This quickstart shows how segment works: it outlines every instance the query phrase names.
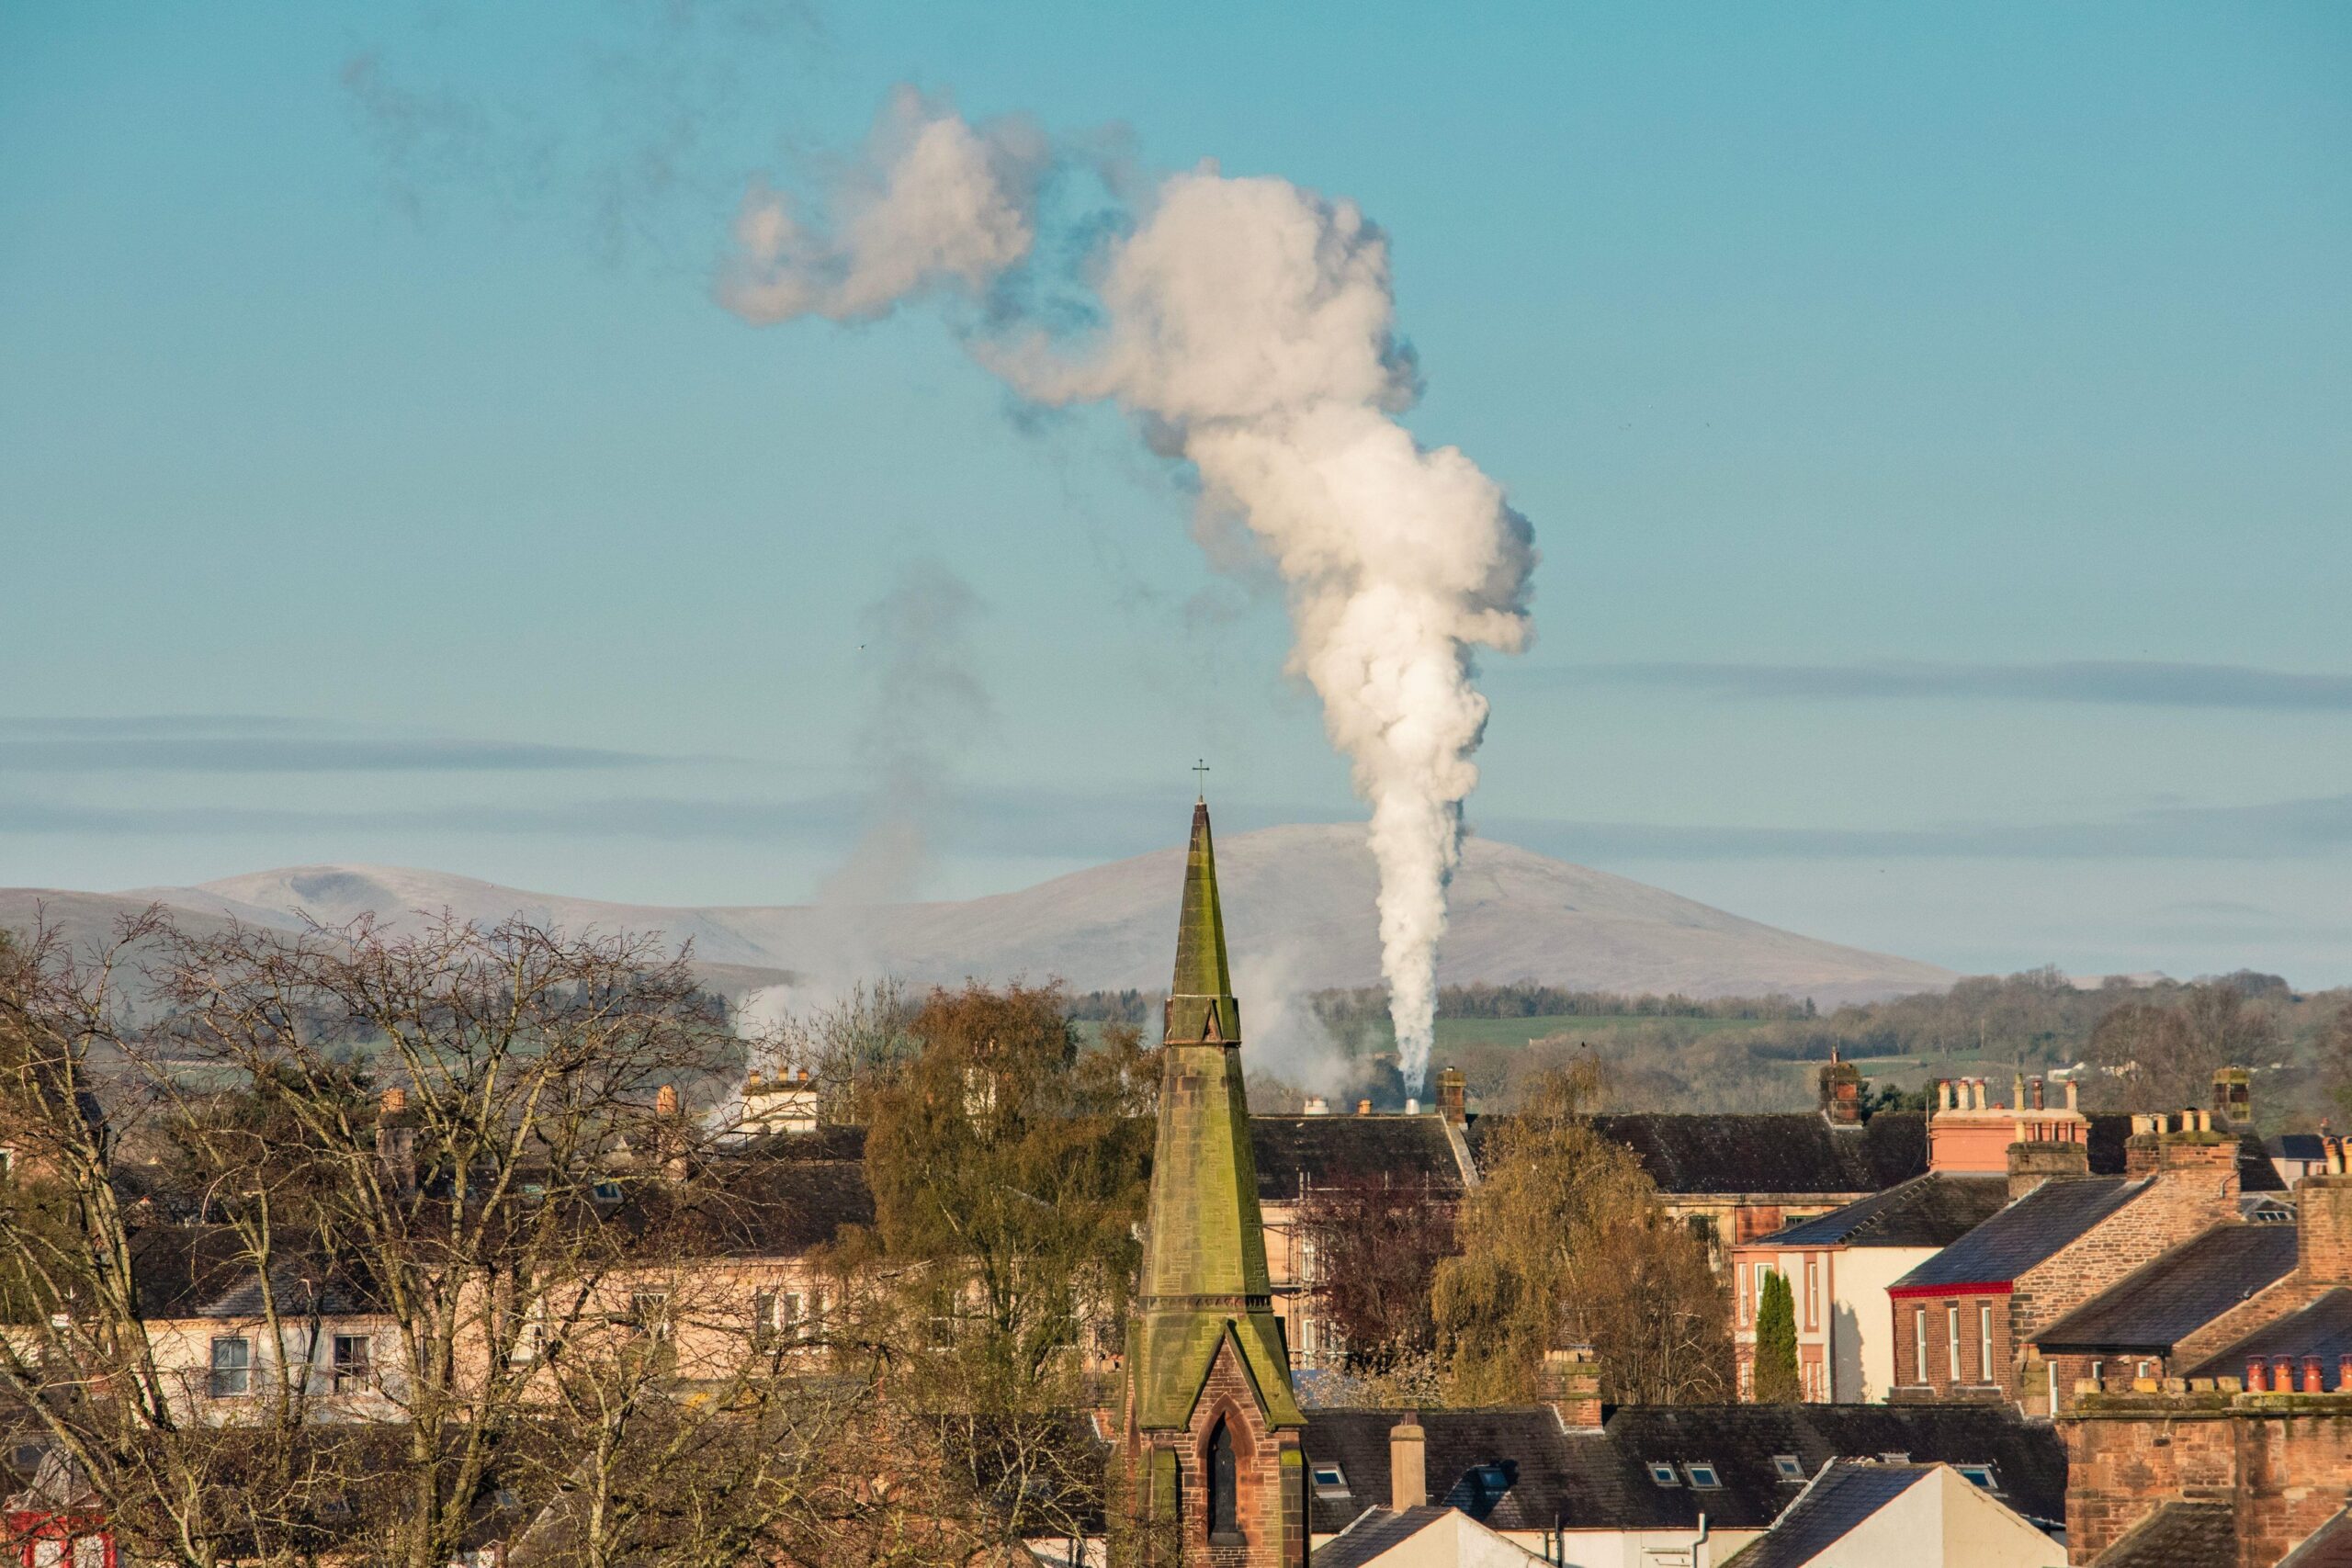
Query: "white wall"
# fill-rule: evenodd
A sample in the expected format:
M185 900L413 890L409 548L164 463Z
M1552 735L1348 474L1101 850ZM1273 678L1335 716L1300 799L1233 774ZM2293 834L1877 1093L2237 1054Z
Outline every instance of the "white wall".
M1847 1247L1835 1253L1832 1321L1838 1332L1832 1343L1833 1401L1872 1403L1885 1401L1894 1383L1894 1371L1891 1300L1886 1288L1939 1250L1932 1247Z

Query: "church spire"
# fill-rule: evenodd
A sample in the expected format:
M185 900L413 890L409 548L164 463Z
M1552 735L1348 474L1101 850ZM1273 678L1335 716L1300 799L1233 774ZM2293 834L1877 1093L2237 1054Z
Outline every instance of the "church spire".
M1167 1007L1155 1152L1141 1269L1126 1364L1126 1448L1142 1498L1153 1510L1180 1509L1187 1566L1208 1562L1208 1549L1246 1540L1267 1550L1254 1561L1296 1568L1304 1565L1304 1487L1299 1433L1304 1425L1290 1379L1286 1342L1275 1315L1241 1066L1239 1010L1231 989L1207 807L1194 809L1179 920L1177 956ZM1229 1457L1221 1470L1216 1461L1219 1440L1257 1457L1238 1480Z
M1238 1006L1231 992L1228 958L1217 888L1209 812L1204 800L1195 802L1180 914L1176 956L1163 1037L1169 1042L1238 1043L1239 1039Z

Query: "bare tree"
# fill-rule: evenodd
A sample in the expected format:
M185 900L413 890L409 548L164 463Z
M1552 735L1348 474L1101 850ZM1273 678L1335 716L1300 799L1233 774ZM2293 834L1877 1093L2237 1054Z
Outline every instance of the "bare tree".
M808 1343L761 1343L728 1258L731 1238L757 1221L683 1105L736 1066L741 1049L697 992L684 957L647 938L567 936L516 919L488 929L445 919L401 935L374 925L186 935L153 917L126 924L109 952L80 962L46 939L0 955L0 1031L11 1145L27 1153L7 1188L14 1223L0 1227L0 1295L12 1310L0 1343L0 1385L74 1468L128 1551L189 1568L308 1561L332 1540L348 1561L441 1568L485 1535L542 1516L538 1550L586 1568L640 1562L712 1568L754 1554L817 1562L888 1561L893 1473L920 1474L927 1458L858 1448L845 1434L876 1429L872 1380L853 1352L813 1371ZM259 1327L231 1404L144 1298L158 1258L209 1258ZM390 1352L328 1362L321 1328L338 1311L381 1324ZM163 1024L132 1028L116 985L130 953L146 953ZM136 1171L119 1160L123 1132L169 1156ZM343 1414L363 1380L373 1425L322 1420Z

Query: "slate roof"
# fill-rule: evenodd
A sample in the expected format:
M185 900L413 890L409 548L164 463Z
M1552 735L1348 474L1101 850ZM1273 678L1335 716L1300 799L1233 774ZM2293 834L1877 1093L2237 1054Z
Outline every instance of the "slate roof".
M1928 1173L1824 1214L1794 1223L1762 1239L1758 1245L1784 1247L1947 1247L1983 1223L2009 1202L2007 1177L1999 1175Z
M1595 1118L1596 1130L1632 1149L1661 1190L1670 1194L1792 1194L1876 1192L1921 1173L1928 1164L1924 1118L1917 1113L1883 1113L1857 1128L1833 1129L1819 1113L1605 1114Z
M2111 1176L2046 1181L1896 1280L1892 1289L1933 1286L2008 1282L2061 1249L2145 1190L2149 1184Z
M2335 1379L2338 1372L2338 1357L2352 1350L2352 1291L2337 1286L2297 1312L2283 1316L2235 1342L2186 1372L2187 1376L2244 1376L2247 1360L2257 1354L2267 1359L2282 1355L2292 1358L2299 1365L2305 1355L2321 1356L2324 1379Z
M1344 1532L1313 1552L1315 1568L1360 1568L1416 1535L1443 1517L1448 1510L1439 1506L1424 1506L1397 1512L1384 1507L1370 1509L1351 1524Z
M1463 1190L1461 1168L1441 1117L1430 1114L1418 1116L1251 1116L1250 1130L1261 1202L1293 1201L1313 1189L1327 1189L1351 1178L1379 1179L1420 1188L1438 1199L1458 1199Z
M2165 1503L2123 1535L2095 1561L2098 1568L2208 1568L2236 1561L2238 1550L2232 1508L2228 1504L2173 1501Z
M1905 1492L1935 1473L1935 1466L1839 1461L1826 1467L1765 1535L1753 1541L1732 1560L1740 1568L1801 1568Z
M2352 1509L2339 1512L2279 1561L2277 1568L2352 1568Z
M2168 1353L2177 1343L2293 1269L2297 1257L2297 1235L2293 1226L2231 1224L2215 1226L2139 1269L2041 1331L2033 1340L2044 1352L2139 1351Z
M2063 1443L2051 1427L2027 1423L2009 1407L1990 1405L1736 1405L1622 1407L1610 1413L1600 1431L1565 1431L1548 1406L1425 1411L1416 1416L1426 1434L1426 1477L1430 1502L1456 1507L1493 1529L1623 1530L1695 1528L1700 1511L1726 1529L1764 1529L1786 1507L1804 1482L1833 1460L1902 1455L1911 1461L1990 1467L1996 1496L2029 1519L2053 1525L2064 1518L2066 1463ZM1310 1409L1304 1441L1308 1462L1340 1464L1347 1491L1333 1497L1310 1485L1310 1524L1317 1534L1336 1532L1365 1509L1389 1501L1389 1432L1409 1411ZM1719 1486L1694 1491L1686 1469L1692 1461L1713 1466ZM1675 1466L1677 1484L1662 1487L1651 1476L1653 1462ZM1794 1458L1800 1479L1782 1478L1775 1456Z
M264 1314L262 1279L243 1236L232 1226L217 1224L170 1224L141 1229L130 1238L134 1297L141 1317L151 1320L254 1317ZM323 1258L303 1235L280 1235L273 1247L270 1281L280 1312L341 1316L366 1314L379 1310L366 1270L356 1258Z
M1539 1530L1555 1526L1567 1504L1567 1455L1559 1419L1547 1405L1429 1411L1417 1416L1426 1434L1425 1477L1431 1504L1455 1507L1497 1530ZM1391 1498L1390 1437L1392 1429L1412 1413L1399 1410L1307 1410L1304 1447L1310 1468L1310 1525L1317 1535L1340 1530L1367 1508L1385 1505ZM1311 1483L1313 1465L1340 1464L1348 1492L1335 1498Z

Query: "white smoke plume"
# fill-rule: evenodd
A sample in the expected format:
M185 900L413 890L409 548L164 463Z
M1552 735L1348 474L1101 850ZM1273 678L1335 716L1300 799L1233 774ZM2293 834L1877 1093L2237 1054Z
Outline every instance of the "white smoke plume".
M970 626L981 609L978 598L962 579L935 559L919 558L902 566L889 590L865 609L861 620L862 649L872 671L858 748L869 776L863 832L845 861L821 882L820 903L853 905L895 904L914 898L933 861L937 831L958 760L989 721L991 706L970 641Z
M1290 667L1321 696L1329 738L1351 761L1354 787L1372 807L1370 842L1379 867L1383 963L1407 1089L1420 1087L1431 1046L1436 955L1488 705L1472 682L1476 649L1521 650L1532 633L1525 604L1534 558L1529 528L1495 482L1455 448L1423 449L1396 420L1419 394L1413 359L1396 341L1385 237L1355 209L1272 177L1227 178L1208 164L1167 178L1096 256L1091 330L1072 342L1034 321L993 322L975 337L975 355L1028 399L1054 405L1106 400L1133 414L1155 450L1190 461L1201 478L1202 527L1238 515L1284 581L1295 635ZM830 231L812 231L782 197L762 186L749 195L719 297L756 322L815 313L843 320L877 316L911 295L940 288L978 297L1028 264L1037 248L1041 193L1056 154L1024 121L971 123L905 89L893 96L862 156L833 184Z

